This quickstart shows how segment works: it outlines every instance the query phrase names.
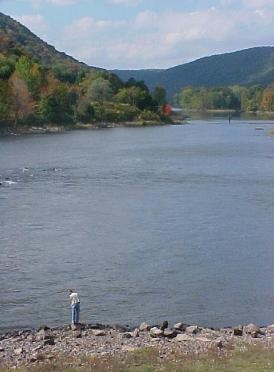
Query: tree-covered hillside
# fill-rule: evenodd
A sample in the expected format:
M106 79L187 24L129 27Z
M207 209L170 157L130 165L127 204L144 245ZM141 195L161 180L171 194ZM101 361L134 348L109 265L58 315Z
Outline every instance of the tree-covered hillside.
M169 99L172 99L182 88L190 86L195 87L212 87L221 86L242 85L246 86L259 84L264 86L268 85L274 81L274 47L257 47L231 53L222 54L199 59L195 61L181 65L165 70L115 70L115 72L122 80L126 80L130 77L137 78L143 80L151 90L157 85L161 85L166 89Z
M18 49L26 54L34 60L42 65L47 67L58 66L67 66L68 68L77 70L82 69L90 69L92 68L63 53L56 50L53 46L49 45L34 34L21 24L10 17L0 12L0 52L6 54L15 53Z
M124 84L117 76L104 70L89 67L62 53L57 52L54 48L49 46L17 22L0 13L0 129L4 130L8 128L16 129L18 126L65 125L72 127L87 123L136 121L140 123L149 122L161 122L164 118L159 110L159 106L163 103L163 90L157 88L152 96L145 84L132 79Z

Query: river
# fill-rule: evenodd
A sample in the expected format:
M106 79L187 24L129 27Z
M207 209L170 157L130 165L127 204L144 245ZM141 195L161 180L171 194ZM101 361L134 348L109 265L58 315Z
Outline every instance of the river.
M3 182L0 191L0 329L35 327L42 324L61 325L71 320L66 288L77 288L81 299L81 321L88 322L118 323L136 325L142 321L157 322L165 319L214 326L234 325L253 322L261 325L274 322L274 137L269 134L274 128L274 121L233 120L229 126L227 120L191 120L187 125L140 128L117 128L100 130L76 131L52 135L35 135L0 138L0 178Z

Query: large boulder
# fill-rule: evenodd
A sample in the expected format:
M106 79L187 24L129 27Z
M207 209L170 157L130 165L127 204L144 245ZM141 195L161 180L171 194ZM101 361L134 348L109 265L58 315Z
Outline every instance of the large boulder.
M160 329L156 327L154 327L150 329L150 336L154 338L157 338L163 336L164 332Z
M148 331L152 328L151 327L148 323L144 322L143 321L139 327L139 330L142 331Z
M184 332L187 326L187 325L181 322L174 324L173 328L176 330L183 332Z
M178 332L176 330L167 328L165 329L164 330L164 336L168 338L173 338L177 336Z
M106 332L104 330L94 329L92 332L93 335L98 336L105 336L106 334Z
M124 338L128 339L133 337L132 333L130 332L125 332L122 334L122 338Z
M187 334L197 334L200 330L198 326L194 325L195 326L190 326L186 327L185 332Z
M125 325L127 326L119 324L115 324L113 327L113 329L121 333L125 332L129 332L130 330L129 326Z
M137 328L132 332L132 336L135 337L139 337L139 329Z
M242 336L243 334L243 326L241 325L238 326L233 328L233 335L238 336Z
M268 326L267 327L266 329L267 333L272 334L274 334L274 324L272 324Z
M244 327L244 332L247 334L251 335L251 337L256 338L263 334L263 333L259 327L253 324L248 324L248 325Z
M50 338L49 331L44 329L43 327L42 329L41 329L36 333L35 337L36 341L43 341L49 338Z
M178 334L175 339L176 342L188 342L194 340L194 338L189 335L185 334Z

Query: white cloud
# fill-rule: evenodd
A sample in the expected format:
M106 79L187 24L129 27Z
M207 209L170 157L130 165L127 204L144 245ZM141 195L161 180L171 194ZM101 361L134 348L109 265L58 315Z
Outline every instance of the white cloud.
M52 3L51 4L60 6L64 6L76 4L79 0L32 0L32 3L35 8L36 8L40 7L44 2Z
M92 37L99 37L100 40L104 33L104 32L109 31L112 33L117 27L119 28L127 23L119 21L116 22L112 21L101 20L97 21L90 17L86 16L72 22L72 24L65 28L64 31L65 39L70 41L79 45L86 41Z
M76 0L50 0L53 4L65 6L66 5L71 5L76 3L78 1Z
M134 6L139 4L143 2L143 0L109 0L110 2L114 4L129 5Z
M90 17L86 17L76 20L64 30L63 36L57 43L57 47L65 51L88 64L108 68L163 68L193 60L203 56L255 46L273 44L274 22L273 24L274 12L273 2L262 0L248 0L241 0L240 7L235 7L237 0L220 0L219 5L214 7L193 12L171 11L160 12L148 10L137 13L135 19L122 21L96 20Z
M245 6L249 8L253 8L258 9L269 7L274 7L274 3L273 0L243 0L244 7Z

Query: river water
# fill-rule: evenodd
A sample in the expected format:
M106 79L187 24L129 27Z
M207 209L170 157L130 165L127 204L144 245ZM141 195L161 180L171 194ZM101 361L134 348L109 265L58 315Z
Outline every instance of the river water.
M87 322L119 323L135 325L142 321L157 322L165 319L214 326L222 326L253 322L261 325L274 322L274 137L270 135L274 128L274 121L234 121L211 120L205 121L193 120L188 125L140 128L122 128L88 131L75 131L63 134L8 137L0 139L0 177L3 183L0 189L0 328L31 327L43 324L61 325L70 321L69 309L66 288L77 288L81 297L81 320Z

